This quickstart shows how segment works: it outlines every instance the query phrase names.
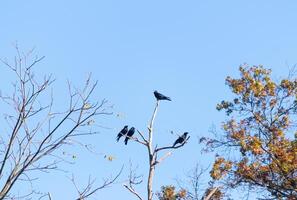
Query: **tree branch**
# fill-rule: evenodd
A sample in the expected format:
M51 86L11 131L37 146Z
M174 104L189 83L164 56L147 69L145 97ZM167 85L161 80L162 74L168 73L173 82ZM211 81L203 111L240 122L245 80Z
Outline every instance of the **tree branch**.
M157 148L155 149L155 153L156 153L163 150L170 149L177 149L185 145L190 138L190 136L188 136L185 141L181 144L176 146L169 146Z

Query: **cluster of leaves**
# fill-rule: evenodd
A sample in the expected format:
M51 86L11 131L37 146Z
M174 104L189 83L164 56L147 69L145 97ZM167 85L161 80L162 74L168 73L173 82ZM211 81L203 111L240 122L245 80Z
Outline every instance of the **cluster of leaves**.
M209 200L219 200L223 198L224 197L224 193L222 192L220 188L216 188L212 187L207 188L204 193L201 197L196 196L192 196L194 195L186 189L183 188L177 191L176 190L175 186L170 185L168 186L162 186L161 188L161 192L158 192L157 195L158 199L161 200L198 200L202 199Z
M161 200L186 200L187 198L187 191L185 189L181 189L178 191L177 192L174 186L162 186L161 188L161 192L157 193L158 199Z
M235 95L235 98L231 101L223 101L217 105L217 110L224 110L229 117L223 124L224 137L220 140L214 139L208 139L207 142L210 148L224 147L230 150L233 149L236 156L232 158L228 155L218 156L211 171L211 177L215 180L223 180L226 185L232 187L247 186L250 188L263 190L272 198L278 199L282 198L289 199L297 199L297 136L296 132L297 96L297 79L288 78L275 83L271 78L271 70L266 69L261 66L240 66L240 78L236 79L227 76L226 83Z

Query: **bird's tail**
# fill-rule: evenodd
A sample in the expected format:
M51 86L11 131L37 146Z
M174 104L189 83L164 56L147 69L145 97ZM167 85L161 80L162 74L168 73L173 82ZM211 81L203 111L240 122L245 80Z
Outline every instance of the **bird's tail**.
M170 97L166 97L166 100L171 101L172 101Z
M128 138L127 139L126 137L124 142L126 146L128 142Z
M120 136L117 136L116 141L119 142L120 138Z

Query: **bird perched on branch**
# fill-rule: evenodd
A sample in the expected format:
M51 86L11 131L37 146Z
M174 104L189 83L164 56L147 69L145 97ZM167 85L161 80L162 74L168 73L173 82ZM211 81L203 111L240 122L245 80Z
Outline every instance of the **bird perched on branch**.
M157 100L166 100L171 101L171 98L164 95L155 90L154 92L154 96L155 96Z
M117 137L116 141L117 139L117 143L119 141L121 137L127 134L128 130L128 126L127 125L125 126L124 127L118 134Z
M135 131L135 128L133 127L131 127L128 132L127 134L124 143L125 141L125 145L127 145L128 141L133 135Z
M186 132L181 136L174 142L173 147L174 147L178 144L182 144L186 141L188 132Z

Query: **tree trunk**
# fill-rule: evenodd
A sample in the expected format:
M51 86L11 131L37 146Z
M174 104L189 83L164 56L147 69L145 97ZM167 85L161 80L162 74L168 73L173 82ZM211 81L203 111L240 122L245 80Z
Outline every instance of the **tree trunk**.
M152 200L153 198L153 179L155 170L154 161L154 156L151 156L150 154L150 161L149 159L150 164L149 171L148 179L147 188L148 196L148 200Z

